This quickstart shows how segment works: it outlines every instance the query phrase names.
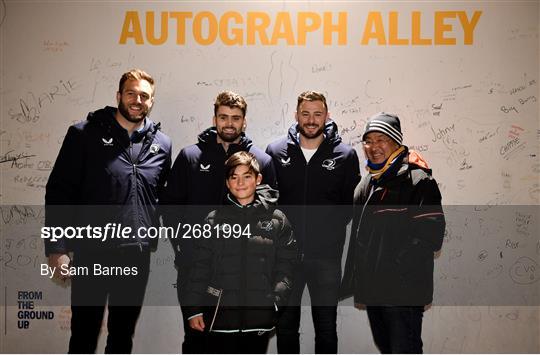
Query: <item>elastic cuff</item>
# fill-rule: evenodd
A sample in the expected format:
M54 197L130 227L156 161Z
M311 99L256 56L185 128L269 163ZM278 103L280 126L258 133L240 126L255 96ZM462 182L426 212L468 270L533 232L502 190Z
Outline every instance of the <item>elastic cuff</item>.
M204 313L199 313L194 315L193 315L189 317L188 316L188 320L192 320L191 319L196 317L204 315L202 314Z

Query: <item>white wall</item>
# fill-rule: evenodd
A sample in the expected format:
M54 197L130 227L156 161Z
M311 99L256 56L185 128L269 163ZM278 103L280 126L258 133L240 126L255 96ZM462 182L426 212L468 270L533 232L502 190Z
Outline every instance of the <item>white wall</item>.
M420 151L428 161L441 188L449 223L442 253L436 260L436 286L434 306L424 314L424 351L441 353L540 352L538 293L540 244L538 240L539 164L539 39L539 1L503 2L233 2L138 2L0 1L1 98L0 162L1 185L2 217L2 265L1 352L62 352L67 349L69 312L49 305L68 296L69 290L38 275L38 264L45 261L36 231L42 219L39 207L16 212L5 205L42 205L45 185L68 125L84 119L89 111L114 103L119 75L133 67L144 68L157 79L156 101L152 116L173 139L175 155L183 147L194 142L198 133L211 124L213 100L218 92L229 88L245 96L248 102L248 134L261 148L284 133L292 123L297 94L310 88L327 94L332 118L338 123L344 141L353 145L361 155L360 139L367 116L382 110L400 115L406 143ZM307 35L307 45L279 43L227 46L218 39L208 46L195 43L188 20L185 45L176 44L176 22L170 21L168 38L162 45L119 43L126 11L155 12L157 19L162 11L210 11L218 17L228 11L238 11L245 20L248 12L264 12L273 20L279 11L289 12L296 30L296 16L301 12L347 14L347 36L345 45L323 44L323 28ZM386 37L390 35L389 13L398 13L397 38L412 40L412 11L421 12L420 37L434 40L436 11L464 11L470 20L475 11L482 11L469 46L464 43L464 31L457 16L444 21L452 27L444 36L456 38L456 45L380 45L376 41L360 44L369 12L381 13ZM135 352L179 352L182 335L178 306L144 308L135 337ZM340 352L375 352L364 312L343 304L339 318ZM165 241L153 259L149 298L159 295L174 301L172 251ZM43 290L43 299L35 303L55 313L55 320L31 320L29 329L17 329L16 297L19 290ZM308 308L302 324L302 351L313 352L313 331ZM477 209L460 205L484 206Z

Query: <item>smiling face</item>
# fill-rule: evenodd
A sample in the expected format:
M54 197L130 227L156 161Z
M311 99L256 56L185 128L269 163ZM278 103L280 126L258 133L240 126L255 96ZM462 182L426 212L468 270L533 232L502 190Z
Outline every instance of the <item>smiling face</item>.
M237 200L242 205L246 205L254 201L257 184L258 185L262 182L262 174L257 174L247 165L238 165L227 179L226 184L230 192Z
M316 139L323 134L326 121L328 118L328 112L322 101L318 100L311 101L303 100L298 106L296 114L296 119L298 123L298 129L300 134L307 139Z
M236 107L232 108L224 105L219 106L213 119L213 122L216 128L218 137L218 143L238 143L241 134L245 128L245 118L241 109Z
M376 132L370 132L365 136L364 145L364 150L365 154L369 161L376 164L380 164L385 162L391 154L399 148L399 146L396 142L386 135L382 133Z
M118 110L124 119L132 123L141 123L151 110L153 103L153 90L151 84L145 80L132 80L134 79L125 81L122 91L117 93Z

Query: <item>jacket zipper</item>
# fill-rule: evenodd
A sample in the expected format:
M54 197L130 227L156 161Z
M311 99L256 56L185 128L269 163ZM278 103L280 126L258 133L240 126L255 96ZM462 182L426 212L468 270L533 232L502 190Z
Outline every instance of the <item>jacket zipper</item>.
M148 135L148 131L143 140L142 145L138 155L135 159L135 163L132 159L133 148L133 144L130 139L130 158L133 168L133 189L135 202L134 207L135 208L133 220L135 221L134 226L137 226L139 221L137 220L138 216L138 212L137 214L139 203L138 205L137 183L138 171L138 167L137 165L148 149L151 144L153 140L154 135L152 134ZM138 239L137 243L141 252L142 252L143 248L142 242Z
M309 162L306 161L304 168L304 184L303 199L302 203L303 207L302 228L302 233L304 240L304 242L303 249L305 249L307 240L306 232L307 214L307 200L308 182ZM305 253L304 251L305 250L301 250L300 258L300 262L304 262L303 261ZM305 156L304 159L305 161Z
M325 142L322 142L319 146L316 151L312 156L308 163L306 160L301 148L300 143L298 143L298 149L300 153L304 159L305 163L304 170L304 182L303 199L302 203L303 207L302 230L302 234L304 237L304 248L305 250L306 236L307 210L308 208L307 204L308 188L308 183L309 181L308 176L310 164L313 160L319 150L321 146ZM300 262L304 261L303 260L305 255L304 250L301 250L300 258Z
M221 166L223 166L225 162L229 157L229 153L231 148L230 145L226 152L222 144L220 144L218 148L218 149L221 148L221 150L223 153L223 162L222 160ZM222 203L227 193L227 188L225 183L222 179L222 186L220 195L219 200L219 204L223 204Z
M134 202L132 206L133 224L134 228L138 226L137 216L138 206L137 181L138 171L137 169L138 158L137 156L136 161L133 161L133 143L130 139L129 153L130 161L132 165L132 197L133 195L132 201ZM137 239L137 243L141 252L143 249L141 241ZM142 151L142 147L139 153L139 157Z

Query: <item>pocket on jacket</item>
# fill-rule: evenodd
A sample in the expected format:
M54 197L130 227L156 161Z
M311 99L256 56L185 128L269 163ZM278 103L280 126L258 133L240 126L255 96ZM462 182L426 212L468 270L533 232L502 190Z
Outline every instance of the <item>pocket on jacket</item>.
M415 238L409 245L407 249L405 249L399 253L396 262L398 266L400 274L404 280L421 282L424 278L429 276L433 271L433 253L429 247L423 242Z

